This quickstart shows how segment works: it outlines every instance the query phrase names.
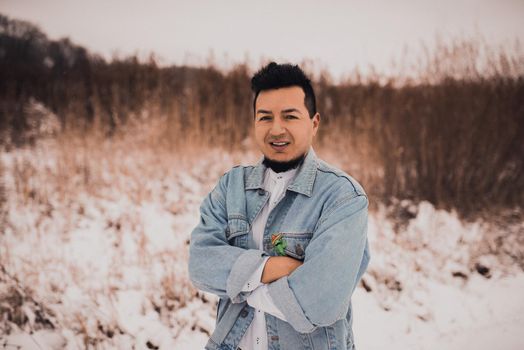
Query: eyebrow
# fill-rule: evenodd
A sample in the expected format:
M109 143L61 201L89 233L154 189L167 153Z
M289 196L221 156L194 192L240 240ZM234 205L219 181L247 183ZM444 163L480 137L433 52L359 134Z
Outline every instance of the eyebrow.
M289 108L291 109L286 109L281 111L281 113L287 113L296 112L300 114L302 113L297 109L293 108Z
M300 114L302 113L297 109L295 108L288 108L290 109L285 109L281 111L281 113L285 113L296 112ZM272 114L272 112L267 110L260 109L255 113L260 114L258 113L265 114Z

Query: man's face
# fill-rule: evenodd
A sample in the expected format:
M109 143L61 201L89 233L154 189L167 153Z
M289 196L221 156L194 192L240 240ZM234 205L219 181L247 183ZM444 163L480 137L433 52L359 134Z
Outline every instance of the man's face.
M266 158L274 161L285 162L295 159L306 153L311 145L313 138L316 134L320 120L320 116L318 112L311 119L304 103L305 94L301 87L297 86L281 88L261 91L257 98L255 106L254 132L257 145Z

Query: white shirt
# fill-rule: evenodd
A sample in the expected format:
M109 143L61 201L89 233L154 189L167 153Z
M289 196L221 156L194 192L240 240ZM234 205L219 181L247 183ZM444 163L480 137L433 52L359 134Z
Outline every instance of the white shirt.
M251 306L255 308L255 313L254 318L241 340L238 346L243 350L268 350L265 313L268 313L285 321L287 321L283 314L274 303L267 289L267 284L260 282L264 267L269 257L266 257L260 266L251 276L242 289L244 291L251 291L251 293L247 298L247 303ZM253 222L252 227L253 238L259 250L263 245L263 238L264 230L269 214L285 195L286 188L296 174L297 169L292 169L284 172L278 173L267 167L264 177L264 189L270 193L270 198Z

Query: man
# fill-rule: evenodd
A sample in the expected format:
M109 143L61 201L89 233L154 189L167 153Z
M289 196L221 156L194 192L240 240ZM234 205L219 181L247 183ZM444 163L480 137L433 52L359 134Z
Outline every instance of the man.
M236 166L222 176L216 186L207 196L200 207L201 219L191 235L189 263L190 278L195 287L219 296L215 329L206 345L206 349L281 350L314 349L354 349L351 296L370 260L367 232L367 218L368 198L361 185L350 176L318 158L311 145L320 123L320 116L316 109L315 95L309 79L298 66L271 62L254 75L251 81L253 93L254 135L257 145L264 157L256 166Z

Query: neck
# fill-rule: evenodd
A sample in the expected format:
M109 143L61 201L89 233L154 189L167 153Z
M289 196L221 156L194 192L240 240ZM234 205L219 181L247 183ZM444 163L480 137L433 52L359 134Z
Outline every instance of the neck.
M264 165L272 170L277 173L283 172L296 168L301 165L305 157L305 154L303 154L298 157L284 162L272 160L266 157L264 157L263 162Z

